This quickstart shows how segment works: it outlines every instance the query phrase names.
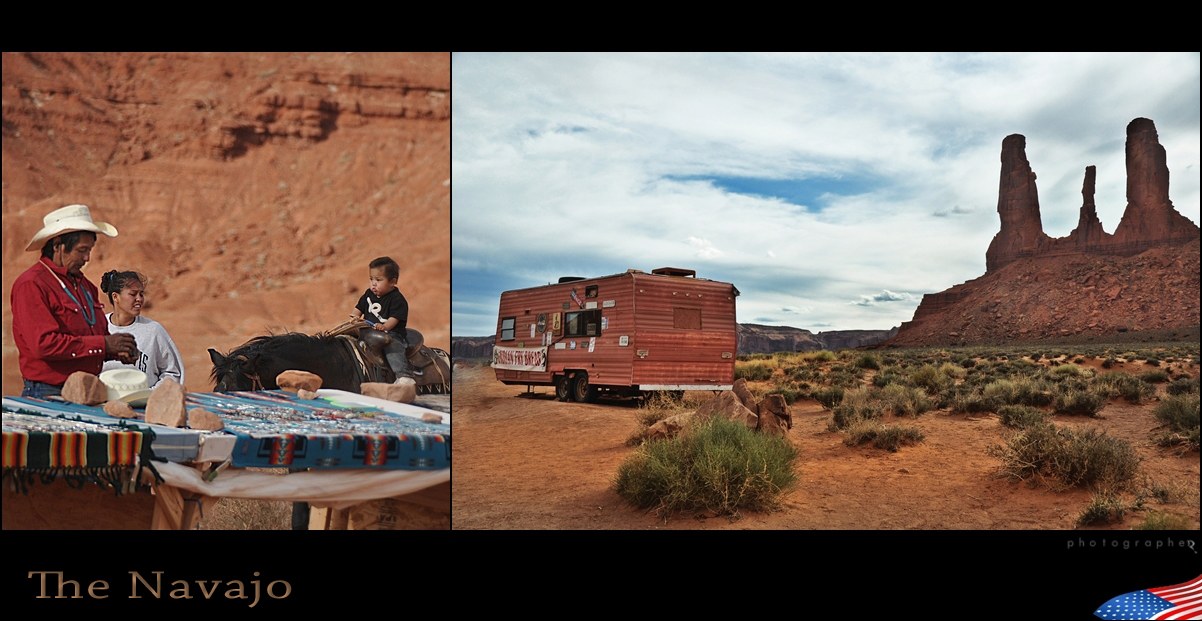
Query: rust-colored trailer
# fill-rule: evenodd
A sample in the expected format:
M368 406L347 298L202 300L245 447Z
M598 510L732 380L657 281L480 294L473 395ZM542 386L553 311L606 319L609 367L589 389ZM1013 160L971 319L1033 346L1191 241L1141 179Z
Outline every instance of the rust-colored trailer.
M697 278L694 270L659 268L649 274L639 270L595 278L564 277L556 284L503 292L501 296L492 362L497 379L505 384L555 386L559 400L592 401L601 390L630 397L655 391L724 390L732 388L737 340L735 298L740 294L732 284Z

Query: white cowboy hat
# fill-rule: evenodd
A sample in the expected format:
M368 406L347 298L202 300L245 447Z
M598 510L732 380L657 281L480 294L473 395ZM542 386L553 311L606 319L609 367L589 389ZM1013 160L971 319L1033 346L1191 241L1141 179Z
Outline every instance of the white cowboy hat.
M133 368L121 368L102 372L99 377L108 389L108 401L124 401L134 407L144 407L152 391L148 389L148 378L146 373Z
M44 225L42 229L37 232L27 247L26 251L41 250L46 240L63 233L78 231L89 231L114 237L118 235L117 229L110 224L102 222L93 222L88 206L76 204L63 207L48 214L43 219Z

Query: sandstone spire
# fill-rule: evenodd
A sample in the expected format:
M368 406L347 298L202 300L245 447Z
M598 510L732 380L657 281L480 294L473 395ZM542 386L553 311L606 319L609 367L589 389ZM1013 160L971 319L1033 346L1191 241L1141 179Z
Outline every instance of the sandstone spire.
M1160 145L1153 121L1145 118L1136 118L1127 125L1127 137L1125 150L1127 175L1127 205L1122 218L1113 236L1115 243L1127 246L1150 246L1160 242L1178 242L1198 238L1199 227L1176 211L1169 198L1169 174L1164 146Z
M1013 134L1004 138L1002 146L998 210L1001 222L1000 230L993 239L986 253L987 272L991 272L1023 255L1028 256L1036 252L1051 239L1042 230L1035 176L1025 154L1025 137L1019 134Z
M1083 204L1081 208L1078 225L1069 235L1069 245L1084 249L1110 243L1112 236L1105 232L1097 215L1094 200L1096 173L1096 166L1087 166L1082 190L1083 198Z

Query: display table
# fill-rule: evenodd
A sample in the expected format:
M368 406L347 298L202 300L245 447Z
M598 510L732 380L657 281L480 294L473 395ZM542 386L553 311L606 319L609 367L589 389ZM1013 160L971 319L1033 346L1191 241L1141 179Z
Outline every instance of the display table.
M125 519L133 528L190 529L221 497L310 503L312 527L335 529L345 524L347 528L449 528L450 432L449 399L435 400L436 409L391 402L342 391L322 389L315 400L304 400L284 391L188 393L188 408L202 407L222 418L223 431L204 431L149 424L140 419L115 419L101 409L61 401L4 397L4 528L78 528L89 525L64 515L53 507L75 507L78 513L104 513L106 526ZM286 476L250 471L245 468L288 469ZM144 521L147 505L154 506L148 525Z

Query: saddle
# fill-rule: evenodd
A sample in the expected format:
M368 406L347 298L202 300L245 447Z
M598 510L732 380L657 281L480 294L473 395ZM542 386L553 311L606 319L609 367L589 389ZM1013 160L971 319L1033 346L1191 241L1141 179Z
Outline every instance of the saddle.
M406 328L408 346L405 352L419 394L434 393L450 393L450 355L441 349L425 347L422 333L412 328ZM383 349L393 338L386 332L374 330L368 322L360 320L345 322L323 334L327 336L337 336L347 339L361 359L388 372L387 376L392 376L391 369L384 356Z

